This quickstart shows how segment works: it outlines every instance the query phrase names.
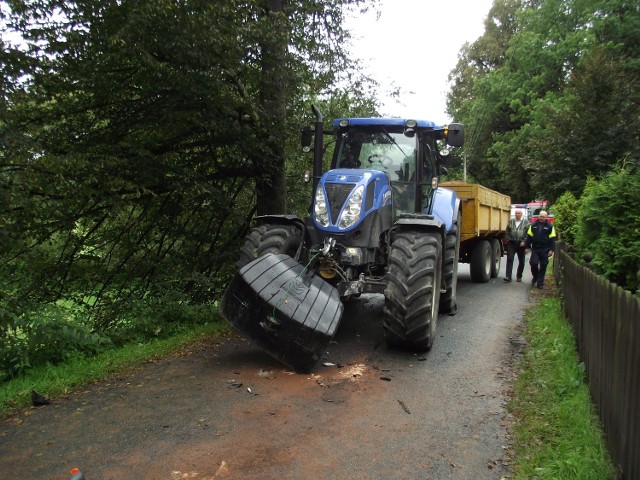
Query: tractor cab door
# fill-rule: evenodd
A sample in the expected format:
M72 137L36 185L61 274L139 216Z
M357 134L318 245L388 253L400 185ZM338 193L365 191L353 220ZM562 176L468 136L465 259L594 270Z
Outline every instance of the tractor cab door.
M420 138L419 143L419 164L418 187L416 193L416 205L420 205L419 213L427 214L431 214L433 201L437 185L435 162L435 148L433 136L428 133L424 133Z

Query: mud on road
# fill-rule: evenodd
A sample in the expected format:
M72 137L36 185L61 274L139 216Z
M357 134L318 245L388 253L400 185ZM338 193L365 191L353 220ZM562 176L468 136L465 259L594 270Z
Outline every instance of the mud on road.
M382 296L365 296L347 305L340 328L325 357L310 375L295 374L238 335L202 342L172 358L147 363L133 371L52 401L51 405L28 410L4 420L0 427L0 470L5 478L68 479L71 467L80 467L87 480L110 479L433 479L509 479L509 416L506 409L513 372L514 355L519 350L521 317L530 300L528 281L504 285L500 277L487 284L472 284L461 268L458 290L460 309L456 316L439 316L437 341L429 354L417 355L387 349L382 336Z

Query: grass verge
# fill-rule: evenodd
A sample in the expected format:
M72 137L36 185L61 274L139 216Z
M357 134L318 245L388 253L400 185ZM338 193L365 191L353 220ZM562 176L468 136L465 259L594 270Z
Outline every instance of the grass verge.
M605 480L615 478L615 472L605 445L601 428L585 382L584 364L580 363L573 334L570 326L564 317L560 299L556 297L543 297L537 306L531 308L525 318L524 335L527 343L514 387L514 393L508 408L517 420L513 433L514 449L514 478L545 480L558 479Z
M0 383L0 418L31 405L31 391L34 390L49 397L55 397L66 394L80 386L104 379L113 374L122 372L151 359L166 357L179 351L186 346L227 333L231 329L225 321L195 327L188 331L169 338L150 341L143 344L134 344L107 351L95 357L88 358L84 357L73 358L63 364L57 365L47 365L30 370L24 375L7 382Z

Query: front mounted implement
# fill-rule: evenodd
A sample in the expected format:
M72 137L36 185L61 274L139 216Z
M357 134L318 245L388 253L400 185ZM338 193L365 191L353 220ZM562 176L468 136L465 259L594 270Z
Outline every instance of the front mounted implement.
M343 307L336 289L287 255L269 253L259 257L239 270L228 287L222 300L221 313L234 327L254 341L268 353L297 372L308 373L321 357L324 350L335 334L342 316Z

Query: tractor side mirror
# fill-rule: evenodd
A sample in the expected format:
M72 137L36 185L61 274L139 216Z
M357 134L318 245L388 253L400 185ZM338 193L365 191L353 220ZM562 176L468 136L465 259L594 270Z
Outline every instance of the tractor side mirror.
M446 138L447 144L453 147L459 147L463 146L464 142L464 128L463 124L457 123L453 123L448 125L447 129Z
M311 150L311 146L313 135L313 130L311 126L304 126L301 132L301 144L303 151L308 152Z

